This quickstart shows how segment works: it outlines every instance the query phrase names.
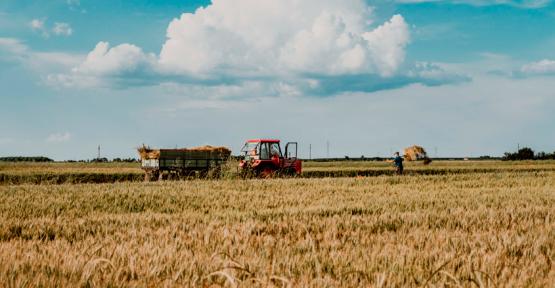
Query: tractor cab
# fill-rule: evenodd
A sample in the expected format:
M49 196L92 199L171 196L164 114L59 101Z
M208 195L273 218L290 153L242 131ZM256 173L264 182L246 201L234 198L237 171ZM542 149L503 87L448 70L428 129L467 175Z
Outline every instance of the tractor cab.
M290 142L286 144L284 152L280 146L280 140L270 139L254 139L246 141L246 142L241 151L243 158L239 165L240 169L244 172L251 172L258 176L268 177L276 173L290 175L297 175L301 173L302 166L302 162L297 158L298 146L297 142Z

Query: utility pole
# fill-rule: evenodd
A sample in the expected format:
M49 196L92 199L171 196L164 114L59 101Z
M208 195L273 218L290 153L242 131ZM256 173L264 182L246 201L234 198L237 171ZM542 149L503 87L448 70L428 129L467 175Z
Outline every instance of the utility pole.
M98 145L98 150L97 159L100 159L101 151L100 153L101 149L101 147L102 146Z
M309 146L309 160L311 160L312 159L311 154L312 147L310 143Z

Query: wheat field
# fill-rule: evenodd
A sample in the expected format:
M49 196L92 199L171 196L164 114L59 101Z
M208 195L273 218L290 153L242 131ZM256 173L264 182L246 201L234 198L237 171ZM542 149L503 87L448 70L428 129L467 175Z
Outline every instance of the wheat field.
M0 162L0 185L43 184L65 184L132 182L143 182L145 173L141 170L139 163L18 163ZM482 161L435 161L430 165L424 165L420 162L407 162L405 172L411 175L439 175L489 173L555 171L555 161ZM394 173L391 164L385 161L350 161L322 162L308 161L303 163L303 172L301 177L306 178L375 176L386 175L391 177ZM223 178L228 179L240 178L238 171L238 162L232 160L224 165Z
M491 173L482 173L305 179L252 179L202 180L144 183L36 185L0 185L0 287L199 287L400 287L446 286L451 287L547 287L555 284L555 269L552 264L555 259L555 170L522 171L517 168Z

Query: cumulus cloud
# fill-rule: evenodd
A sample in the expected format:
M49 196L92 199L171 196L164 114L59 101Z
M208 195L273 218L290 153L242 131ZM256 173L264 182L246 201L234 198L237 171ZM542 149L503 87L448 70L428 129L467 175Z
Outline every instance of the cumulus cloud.
M130 44L123 44L113 47L107 42L99 42L96 46L86 57L84 61L72 69L71 73L52 74L48 76L48 82L53 85L60 84L67 87L79 86L84 87L91 87L103 85L107 85L108 78L112 81L120 80L123 78L127 78L131 79L140 78L146 79L148 75L152 76L152 70L156 65L156 55L144 53L141 48Z
M71 140L71 135L69 132L65 132L63 133L55 133L51 134L46 138L46 142L53 143L60 143L67 142Z
M296 1L292 0L276 1L256 1L244 0L231 2L215 0L209 7L199 9L194 13L185 13L171 22L167 30L167 40L162 49L159 61L162 68L174 73L202 76L225 73L239 73L244 76L266 74L273 75L283 73L315 73L327 75L368 72L387 75L395 71L404 58L404 48L409 40L408 28L402 16L396 15L387 23L375 29L371 29L372 17L372 9L360 0L337 1L327 0Z
M521 75L529 76L540 75L555 75L555 61L546 59L540 61L527 64L522 66L519 72L520 72Z
M392 88L411 81L421 81L416 77L406 75L407 71L399 71L404 64L406 46L410 43L410 34L408 25L402 15L394 15L384 23L374 23L373 9L362 0L304 0L261 1L243 0L231 1L215 0L210 5L198 9L193 13L184 13L169 23L166 34L167 38L158 55L143 52L141 48L130 44L122 44L111 48L107 42L99 42L83 63L74 68L70 73L49 76L49 80L68 86L87 86L129 83L146 85L176 81L193 85L228 86L244 82L265 82L263 86L280 87L291 95L300 94L327 94L321 92L327 81L347 80L357 84L346 87L347 91L354 89L373 91L382 87ZM379 85L381 81L396 85ZM401 77L404 81L396 81L396 77Z
M156 56L152 54L147 54L143 53L142 49L134 45L127 44L123 44L110 48L110 44L106 42L99 42L93 50L87 56L84 62L73 70L78 73L100 75L112 75L126 73L141 70L141 68L150 67L156 60Z
M391 20L373 30L357 34L350 32L342 19L329 13L325 13L316 18L310 30L303 30L297 34L282 48L278 59L282 62L276 64L284 66L289 70L297 71L303 73L310 73L328 75L339 75L344 74L367 73L379 74L383 76L390 76L395 72L404 59L405 48L409 39L408 27L401 15L392 16Z

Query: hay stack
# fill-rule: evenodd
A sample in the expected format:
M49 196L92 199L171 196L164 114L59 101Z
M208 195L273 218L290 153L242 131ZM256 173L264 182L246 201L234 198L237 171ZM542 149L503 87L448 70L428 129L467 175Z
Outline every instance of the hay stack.
M208 152L219 155L221 157L229 157L231 154L231 150L226 147L220 146L218 147L207 145L203 146L189 148L167 149L163 149L164 151L181 152ZM136 148L142 160L151 159L159 159L161 154L161 149L151 149L150 147L143 145L142 147Z
M207 145L203 146L188 148L184 149L187 151L206 151L215 152L223 154L231 154L231 150L226 147L220 146L213 146Z
M427 155L427 154L423 147L415 145L412 146L404 149L404 156L406 160L411 161L415 161L423 159L428 156Z
M407 161L411 161L424 160L424 164L426 165L431 163L432 161L427 155L427 154L424 148L420 146L414 145L412 146L404 149L404 156Z
M160 156L160 150L156 149L151 149L150 147L146 146L143 143L143 146L138 148L137 149L138 152L141 158L141 160L154 159L158 159Z

